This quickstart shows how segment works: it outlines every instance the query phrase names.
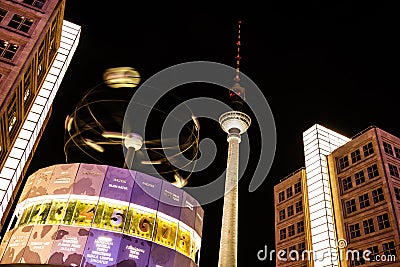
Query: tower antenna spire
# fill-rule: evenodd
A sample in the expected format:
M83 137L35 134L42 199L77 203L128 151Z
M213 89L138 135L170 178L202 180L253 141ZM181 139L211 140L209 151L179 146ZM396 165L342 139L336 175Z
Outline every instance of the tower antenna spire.
M240 59L241 61L240 50L241 43L240 36L240 29L242 21L240 20L238 20L238 29L237 44L236 42L237 48L237 56L235 57L236 61L236 73L235 78L234 80L238 83L240 80L239 74L240 70Z

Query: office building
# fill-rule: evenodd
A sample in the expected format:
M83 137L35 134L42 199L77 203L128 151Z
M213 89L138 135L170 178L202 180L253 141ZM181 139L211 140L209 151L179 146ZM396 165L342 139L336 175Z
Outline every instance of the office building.
M51 112L52 103L78 43L80 35L80 26L64 20L65 0L13 0L13 1L0 1L0 141L0 228L3 234L8 228L8 219L21 186L22 181L28 166Z
M303 194L304 211L305 231L304 240L308 253L312 255L312 260L307 262L308 266L395 266L399 264L396 258L399 252L399 237L400 233L398 225L400 193L400 142L399 138L376 127L372 126L350 138L346 137L320 125L315 125L303 133L305 164L305 186ZM276 247L289 250L293 247L295 236L281 240L279 232L284 236L284 226L292 224L293 219L288 217L287 213L293 198L291 189L298 181L299 177L292 175L275 186L276 229L277 233ZM277 259L277 266L286 266L286 256L283 260Z
M275 187L275 197L274 202L276 203L275 208L275 214L279 215L275 217L275 221L276 229L275 233L276 247L275 251L282 251L279 257L289 259L288 261L279 260L279 259L277 254L277 266L282 266L305 267L307 258L306 257L302 258L299 257L306 248L306 244L311 243L305 241L310 238L306 236L306 223L305 219L307 211L307 198L305 189L305 169L301 168L283 179ZM290 262L290 257L295 258L297 261L291 261Z

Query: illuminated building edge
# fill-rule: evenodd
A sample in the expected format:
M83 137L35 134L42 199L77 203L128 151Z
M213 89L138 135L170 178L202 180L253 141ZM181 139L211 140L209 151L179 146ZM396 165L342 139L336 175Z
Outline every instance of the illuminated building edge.
M333 215L330 180L328 170L328 166L326 157L337 148L347 143L350 139L320 125L316 124L303 133L304 152L305 158L307 191L308 201L308 208L311 232L311 241L315 257L314 262L314 267L338 266L337 246L335 232L335 225Z
M52 105L53 101L79 42L81 27L68 21L64 20L63 23L60 43L60 47L57 51L56 57L46 77L44 82L37 95L32 106L29 111L28 115L8 156L2 169L0 169L0 218L2 217L11 198L29 157L40 133L44 122Z
M197 266L199 259L204 211L196 200L184 191L163 180L138 172L126 169L103 165L79 163L55 165L41 169L29 176L17 206L18 221L15 228L7 232L0 247L1 264L25 263L30 264L44 264L84 266L89 263L95 265L100 264L109 265L133 262L138 266Z

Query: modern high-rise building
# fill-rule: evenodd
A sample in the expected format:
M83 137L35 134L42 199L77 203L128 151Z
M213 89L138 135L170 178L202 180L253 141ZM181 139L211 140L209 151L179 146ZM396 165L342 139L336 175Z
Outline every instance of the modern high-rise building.
M6 221L18 194L24 176L50 114L53 100L78 44L80 33L80 26L64 20L65 0L14 0L0 2L0 227L2 235L8 229Z
M277 266L399 266L398 260L400 240L399 222L400 210L400 138L374 126L370 127L350 139L320 125L315 125L303 133L304 151L306 167L282 180L275 187L276 249L282 253L276 259ZM297 221L304 221L304 234L296 227ZM303 202L303 207L298 209L299 200Z

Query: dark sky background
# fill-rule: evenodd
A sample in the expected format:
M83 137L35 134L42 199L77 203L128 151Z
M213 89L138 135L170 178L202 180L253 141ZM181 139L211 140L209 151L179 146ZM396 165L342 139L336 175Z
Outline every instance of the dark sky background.
M236 51L237 20L242 19L241 71L254 81L263 92L272 110L276 126L277 141L275 158L266 180L258 190L252 193L247 190L250 180L245 177L240 181L239 234L239 266L275 266L275 262L259 262L256 253L266 245L273 250L275 241L274 233L273 186L281 179L304 165L302 133L317 122L350 138L372 124L395 135L400 136L398 78L399 47L398 36L398 15L395 8L384 1L376 1L372 3L347 1L300 1L293 3L286 1L264 2L265 7L246 2L238 5L232 3L221 9L203 3L181 6L158 6L155 1L148 4L139 4L135 1L117 1L83 5L78 1L66 0L65 19L82 26L80 42L54 103L52 116L28 171L28 175L40 168L54 164L65 163L63 150L65 117L71 112L84 93L101 81L104 70L112 67L129 66L139 70L143 81L165 68L181 63L200 60L217 62L234 67ZM217 266L221 222L222 200L203 206L205 214L200 266ZM209 173L223 171L226 163L226 136L216 123L204 121L200 138L211 137L217 142L220 155L212 168L192 176L193 181L199 181ZM192 89L185 90L180 97L187 98L199 96L221 97L221 93L198 85ZM252 127L249 131L250 142L257 143L257 129ZM257 153L253 151L251 158L257 161Z

